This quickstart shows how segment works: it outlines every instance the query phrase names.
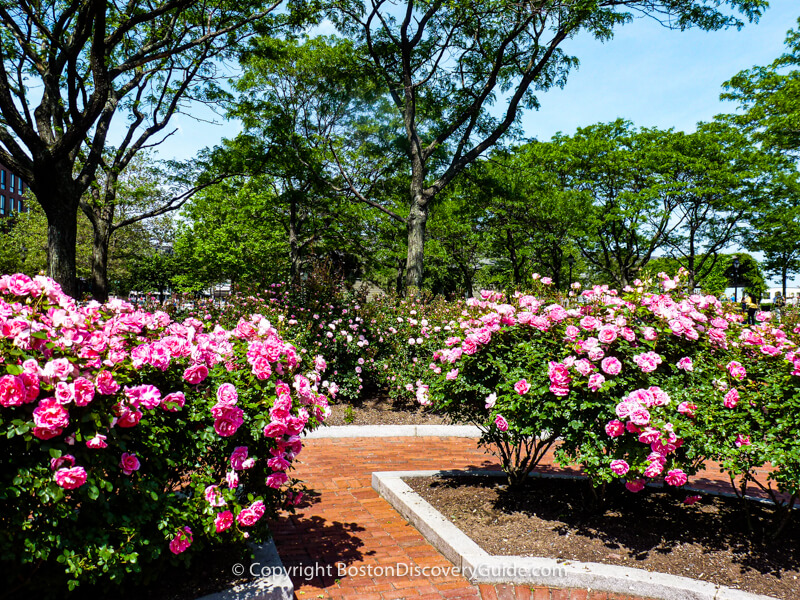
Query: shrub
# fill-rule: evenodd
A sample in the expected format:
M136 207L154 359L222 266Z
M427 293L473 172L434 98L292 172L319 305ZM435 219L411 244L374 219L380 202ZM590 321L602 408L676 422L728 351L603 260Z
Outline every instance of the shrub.
M769 461L775 468L763 490L786 509L797 500L800 481L800 443L793 433L800 421L800 356L794 357L795 345L781 328L771 326L769 313L760 314L758 327L743 328L741 314L727 313L713 296L680 295L681 279L663 276L657 291L646 291L648 284L640 282L620 295L606 287L594 287L566 306L519 293L511 302L489 293L471 303L470 313L459 323L464 336L454 337L436 355L438 376L432 378L432 401L455 419L476 423L483 431L482 441L495 449L512 484L519 483L558 438L557 456L562 464L579 464L597 487L620 478L632 492L640 491L648 480L663 480L667 485L680 487L709 460L719 460L734 481L757 482L753 470Z
M187 563L210 544L247 539L258 542L269 535L265 517L299 501L301 485L289 475L292 462L302 448L300 435L321 423L329 411L326 398L317 391L324 363L320 356L305 376L296 347L284 341L267 319L257 314L230 330L193 318L177 323L161 312L145 313L120 300L79 306L47 278L18 275L0 277L0 349L5 373L0 379L0 434L3 440L0 475L0 560L8 574L12 564L22 583L35 572L37 583L59 597L64 591L38 576L59 562L71 589L84 582L121 582L128 573L138 573L137 582L147 582L168 564Z

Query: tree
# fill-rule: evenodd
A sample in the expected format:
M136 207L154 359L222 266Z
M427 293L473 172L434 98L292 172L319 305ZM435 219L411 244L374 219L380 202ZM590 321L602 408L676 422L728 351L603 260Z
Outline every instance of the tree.
M532 4L492 0L408 0L402 8L387 0L341 0L331 14L343 34L359 39L376 75L382 80L401 119L405 140L405 157L410 176L408 217L401 220L407 227L408 249L406 276L408 287L421 287L423 276L425 233L431 202L466 166L516 128L520 111L538 106L534 91L564 85L569 71L578 61L559 49L563 41L583 30L604 41L611 38L614 27L631 20L633 11L651 16L669 27L679 29L697 26L707 30L743 25L739 19L718 9L722 5L738 11L751 21L757 19L766 5L765 0L579 0L567 3L560 0L544 0ZM356 199L367 199L365 194L351 186ZM504 108L491 108L502 100Z
M664 244L671 256L688 271L687 287L691 291L697 285L704 286L703 279L713 271L720 252L736 241L742 241L747 235L748 218L757 212L763 203L772 179L786 166L782 160L772 158L760 150L738 129L722 122L700 123L695 133L687 134L670 132L665 139L664 157L660 171L663 177L664 193L670 197L674 206L672 217L674 225L664 237Z
M178 209L197 192L224 179L228 174L209 177L202 173L199 168L192 169L190 165L165 164L157 162L145 152L120 154L118 150L109 151L109 160L103 159L98 168L98 175L80 201L80 207L92 226L93 234L92 261L92 294L95 299L102 302L107 301L109 289L109 248L113 237L118 231L157 217L162 217ZM203 181L193 186L191 181ZM151 229L159 229L158 224Z
M728 119L743 127L768 149L795 155L800 151L800 67L800 29L788 31L786 39L787 52L767 66L758 66L742 71L722 85L726 91L720 96L724 99L738 102L743 112L737 115L727 115Z
M0 18L4 25L0 49L0 160L24 178L43 208L48 220L48 271L69 294L76 294L75 243L79 203L91 184L102 161L114 117L121 111L129 116L118 151L123 154L111 163L111 179L124 169L129 156L144 147L150 137L161 132L184 101L214 92L215 61L224 57L260 21L279 5L256 0L222 1L211 6L197 0L159 0L146 4L132 2L119 4L91 0L67 3L50 0L33 3L28 0L0 0Z
M798 174L795 170L777 179L770 188L769 202L755 215L751 222L752 226L751 233L744 239L744 244L750 251L760 251L764 253L763 268L769 276L776 277L781 281L782 293L786 296L787 282L791 276L800 273L800 183Z

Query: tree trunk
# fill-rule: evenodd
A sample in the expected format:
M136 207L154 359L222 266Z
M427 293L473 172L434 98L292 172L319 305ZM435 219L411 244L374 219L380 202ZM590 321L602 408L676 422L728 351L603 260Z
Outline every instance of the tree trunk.
M290 281L292 285L296 287L300 284L300 255L297 234L297 200L293 195L290 201L290 215L288 229L290 260Z
M406 265L406 288L407 294L413 288L419 289L422 287L424 263L424 246L428 213L427 200L420 195L416 195L412 204L407 225L408 237L408 251Z
M405 274L405 262L402 258L398 258L396 282L396 294L399 296L403 295Z
M43 208L47 218L48 226L48 266L47 275L59 283L63 291L70 296L77 298L79 291L78 282L76 276L76 248L77 226L78 198L70 198L68 191L61 189L55 183L47 189L33 190Z
M97 225L93 226L92 276L92 297L99 302L107 302L109 293L108 284L108 253L110 238L110 230L105 222L98 221Z

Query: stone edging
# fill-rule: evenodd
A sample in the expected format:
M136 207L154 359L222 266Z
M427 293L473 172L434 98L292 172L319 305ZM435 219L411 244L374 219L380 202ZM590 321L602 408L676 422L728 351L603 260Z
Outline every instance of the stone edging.
M373 472L372 487L385 499L473 583L506 583L529 584L565 588L587 588L609 592L649 597L661 600L775 600L768 596L759 595L684 577L650 572L629 567L532 557L490 555L416 493L404 482L403 478L466 473L462 472L424 470L413 471ZM484 471L474 475L484 475L493 473Z
M249 570L255 568L256 572L263 573L256 580L234 586L226 590L201 597L196 600L294 600L294 586L279 556L273 538L261 545L253 547L254 556L250 564L244 563L242 568Z
M368 437L372 438L383 437L453 437L478 438L482 435L476 426L448 425L346 425L340 426L321 427L305 435L303 439L345 438Z

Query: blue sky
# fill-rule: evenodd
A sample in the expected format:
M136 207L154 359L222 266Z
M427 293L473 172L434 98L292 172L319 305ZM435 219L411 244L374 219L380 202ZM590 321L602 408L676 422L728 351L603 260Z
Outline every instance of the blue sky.
M709 120L716 114L734 111L734 104L719 101L722 83L741 70L756 65L767 64L783 52L786 31L795 26L800 15L800 4L795 0L772 0L771 7L757 24L748 24L743 29L712 32L668 30L649 18L638 18L633 23L617 29L615 38L603 44L587 36L579 36L565 43L563 48L580 59L580 68L572 72L564 90L556 89L540 95L541 108L523 116L525 136L546 140L557 132L572 133L578 127L625 117L636 125L692 131L698 121ZM225 122L204 107L197 107L193 113L206 121L199 122L185 115L176 118L173 124L179 131L161 146L159 153L163 158L188 159L202 148L215 145L224 137L233 137L238 131L238 123ZM214 119L218 121L217 125L206 122Z

